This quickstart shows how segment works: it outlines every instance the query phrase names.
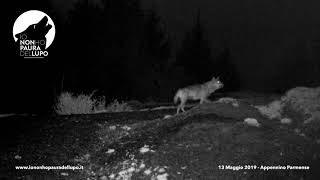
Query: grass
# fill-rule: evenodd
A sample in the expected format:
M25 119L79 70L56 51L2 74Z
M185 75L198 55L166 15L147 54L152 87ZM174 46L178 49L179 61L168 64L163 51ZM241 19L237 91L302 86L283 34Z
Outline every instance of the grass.
M88 95L84 94L76 95L71 92L63 92L59 97L55 109L56 113L61 115L80 114L89 114L93 112L95 108L94 108L97 104L101 104L104 102L99 102L96 100L92 99L93 93L92 93Z
M76 95L70 92L62 92L58 99L58 102L55 107L55 112L60 115L82 114L90 114L104 112L121 112L130 111L132 110L131 106L124 102L120 102L117 100L115 100L108 105L106 106L105 98L104 97L92 98L95 91L90 94L84 94Z

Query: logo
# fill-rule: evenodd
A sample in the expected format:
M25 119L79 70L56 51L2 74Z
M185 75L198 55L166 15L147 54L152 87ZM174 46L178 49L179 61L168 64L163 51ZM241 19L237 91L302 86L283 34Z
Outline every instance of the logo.
M55 35L55 26L52 20L46 13L36 10L31 10L23 13L17 18L14 24L13 29L13 37L16 43L18 50L20 56L26 58L43 58L48 56L48 50L47 50L52 43L54 39Z

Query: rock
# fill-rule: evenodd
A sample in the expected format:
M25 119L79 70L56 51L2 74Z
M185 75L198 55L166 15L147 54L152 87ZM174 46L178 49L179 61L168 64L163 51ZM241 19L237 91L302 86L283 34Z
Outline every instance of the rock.
M256 119L252 118L246 118L244 121L245 123L251 126L260 127L261 125L260 124Z

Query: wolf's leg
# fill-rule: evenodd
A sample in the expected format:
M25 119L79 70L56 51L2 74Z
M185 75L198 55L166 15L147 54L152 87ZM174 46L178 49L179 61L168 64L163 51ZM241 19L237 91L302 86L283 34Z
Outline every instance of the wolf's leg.
M183 112L185 112L184 107L185 106L181 104L177 107L177 111L176 114L179 114L180 110Z
M206 98L208 97L202 97L200 100L200 104L203 104L204 102L208 103L212 102Z
M176 114L179 114L180 109L180 105L178 105Z
M181 102L180 107L183 112L185 112L184 106L185 108L186 99L182 98L184 99L181 99Z
M180 99L181 102L180 103L177 108L177 114L179 114L180 110L182 110L183 105L183 101Z
M204 100L205 102L205 97L201 97L200 102L200 104L203 104Z

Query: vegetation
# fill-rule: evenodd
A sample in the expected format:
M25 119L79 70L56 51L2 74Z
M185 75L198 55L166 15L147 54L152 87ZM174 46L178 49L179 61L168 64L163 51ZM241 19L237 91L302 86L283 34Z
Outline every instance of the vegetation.
M320 129L320 101L319 97L320 93L320 88L297 87L287 91L285 95L281 97L281 99L276 100L266 105L260 106L256 106L260 112L262 114L271 119L278 119L282 122L289 122L293 121L293 124L300 128L303 128L306 133L315 132L319 133Z
M115 100L108 105L106 106L105 98L103 97L93 97L95 91L88 95L84 94L82 94L76 95L70 92L64 92L61 94L55 107L55 111L56 113L61 115L80 114L89 114L105 112L121 112L130 111L133 109L132 108L129 104L125 102L121 102L121 103L117 100Z
M104 99L96 100L98 99L93 99L92 97L94 93L88 94L90 95L81 94L77 96L70 92L62 92L60 96L56 105L55 109L56 113L61 115L78 114L90 114L96 111L101 109L105 104L105 103Z
M118 100L115 100L107 106L105 110L105 112L121 112L132 111L132 107L125 102L118 102Z
M67 117L56 116L56 121L37 121L31 124L25 119L29 117L16 117L7 120L13 124L9 127L13 134L12 139L18 139L19 145L8 152L1 154L0 159L6 165L2 172L9 172L7 177L20 177L28 179L77 179L81 178L92 179L156 179L162 177L181 179L289 179L316 179L319 174L316 167L319 163L319 130L315 124L306 129L288 124L281 124L275 119L269 119L261 115L258 109L253 107L248 101L229 98L223 98L215 102L198 105L181 115L164 118L167 114L175 114L175 109L126 113L113 113L106 115ZM66 162L73 166L83 166L83 170L27 171L14 171L14 166L34 162L34 158L40 164L60 165ZM301 166L311 168L292 171L290 166ZM274 166L289 169L285 171L266 169ZM289 118L298 119L297 114L290 114ZM247 164L252 165L250 170L245 169ZM277 103L272 103L271 107L279 107ZM131 104L141 104L132 100ZM285 106L282 111L287 114ZM122 104L115 100L115 104Z

